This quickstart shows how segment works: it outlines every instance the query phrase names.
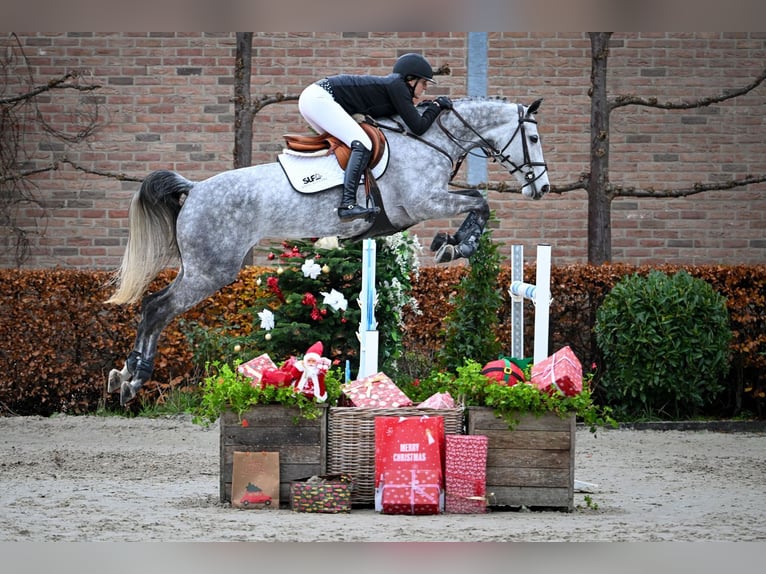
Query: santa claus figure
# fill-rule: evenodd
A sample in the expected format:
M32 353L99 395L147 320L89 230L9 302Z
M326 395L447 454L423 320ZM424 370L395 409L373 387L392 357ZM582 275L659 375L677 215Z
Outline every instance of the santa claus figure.
M318 402L324 402L327 398L327 394L325 386L325 376L331 365L331 360L321 356L323 352L323 346L321 342L315 342L307 351L302 360L295 362L294 367L301 373L294 385L296 391L313 398Z

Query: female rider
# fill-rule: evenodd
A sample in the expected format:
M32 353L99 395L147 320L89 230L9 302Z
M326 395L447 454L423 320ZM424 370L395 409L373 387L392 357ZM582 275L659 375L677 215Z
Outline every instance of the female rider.
M302 116L317 133L328 132L350 147L351 152L344 176L343 192L338 214L342 221L349 221L373 215L373 210L356 204L356 194L362 175L371 158L372 142L354 118L352 114L363 114L374 118L399 114L409 130L418 135L423 134L431 125L441 111L453 107L450 99L445 96L440 96L428 104L421 115L414 102L422 97L429 82L434 83L432 67L422 55L409 53L398 58L390 75L384 76L343 74L326 77L306 87L299 97L299 110Z

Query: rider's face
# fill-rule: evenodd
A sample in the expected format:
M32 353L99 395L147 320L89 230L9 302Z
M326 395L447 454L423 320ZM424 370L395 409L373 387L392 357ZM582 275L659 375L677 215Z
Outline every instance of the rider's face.
M414 86L414 99L418 99L422 98L427 88L427 80L423 79L416 79Z

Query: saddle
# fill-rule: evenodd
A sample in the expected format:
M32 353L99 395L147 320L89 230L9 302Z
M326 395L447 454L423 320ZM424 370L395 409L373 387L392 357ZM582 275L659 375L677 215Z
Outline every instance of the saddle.
M351 152L350 148L335 136L325 132L318 135L287 134L283 136L288 150L304 154L311 154L320 152L324 154L334 153L341 168L345 171ZM372 150L369 168L375 167L384 155L385 137L380 129L366 121L358 122L372 142Z

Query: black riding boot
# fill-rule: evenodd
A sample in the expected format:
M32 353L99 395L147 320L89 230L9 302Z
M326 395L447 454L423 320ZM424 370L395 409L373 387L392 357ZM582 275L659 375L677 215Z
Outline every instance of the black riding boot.
M357 189L364 171L368 164L371 156L371 151L366 149L364 145L356 139L351 144L351 152L345 173L343 193L340 205L337 210L340 219L344 221L349 221L374 215L375 210L360 206L356 204L356 199Z

